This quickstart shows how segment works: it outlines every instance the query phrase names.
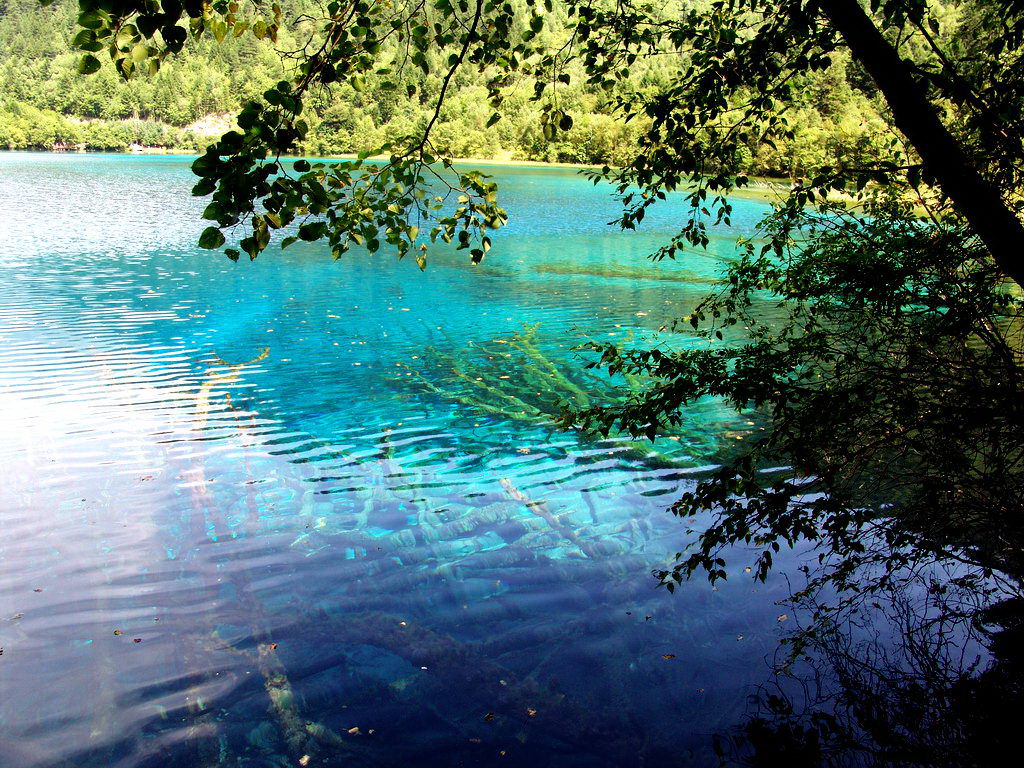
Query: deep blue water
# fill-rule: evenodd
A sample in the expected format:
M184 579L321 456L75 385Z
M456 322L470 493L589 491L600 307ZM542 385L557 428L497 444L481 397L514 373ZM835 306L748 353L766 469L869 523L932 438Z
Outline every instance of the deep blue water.
M203 202L191 198L187 158L0 154L0 766L507 766L714 765L709 735L735 724L777 644L782 583L751 583L741 554L718 589L698 581L669 596L650 575L693 537L665 509L697 472L757 427L714 401L693 406L678 434L655 445L600 440L552 429L530 409L547 410L545 382L566 396L611 397L609 382L588 376L570 349L584 339L657 341L662 324L681 314L715 281L736 237L751 230L765 206L740 200L732 229L719 232L709 252L654 266L643 258L677 226L684 208L672 200L649 216L641 233L625 234L604 224L617 213L614 199L568 170L495 169L512 221L479 268L459 254L434 253L425 273L389 254L353 254L335 263L321 246L298 245L239 265L194 247Z

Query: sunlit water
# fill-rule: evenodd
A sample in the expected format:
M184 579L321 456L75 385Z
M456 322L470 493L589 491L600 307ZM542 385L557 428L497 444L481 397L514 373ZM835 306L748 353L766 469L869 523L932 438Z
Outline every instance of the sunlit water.
M733 241L764 213L762 203L739 202L732 229L714 239L710 253L656 266L643 259L680 222L682 203L664 204L636 235L605 226L617 210L613 198L568 171L505 169L496 172L512 219L484 265L474 268L463 255L437 254L423 275L412 262L355 253L335 263L317 246L299 246L239 265L194 247L202 203L191 198L187 159L0 153L0 766L528 765L532 766L711 765L710 735L735 723L777 642L782 584L752 584L740 558L718 590L698 581L670 596L650 575L693 537L665 509L700 469L756 427L713 402L694 407L674 439L632 446L561 432L524 417L543 380L605 391L582 371L570 348L585 340L650 339L712 284Z

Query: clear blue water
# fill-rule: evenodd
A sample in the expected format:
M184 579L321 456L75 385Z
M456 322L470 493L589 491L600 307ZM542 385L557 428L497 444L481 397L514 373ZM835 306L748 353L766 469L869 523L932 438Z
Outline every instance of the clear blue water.
M692 537L665 509L697 472L756 427L714 402L695 405L679 433L651 448L556 431L531 415L548 407L544 381L606 398L609 384L584 374L571 349L583 339L649 340L713 283L734 240L762 215L763 203L737 202L736 226L715 238L711 252L654 267L642 257L672 231L683 211L678 201L662 206L636 235L604 225L617 211L613 198L567 170L496 169L512 222L479 268L457 254L434 254L426 273L387 254L331 260L319 246L300 246L239 265L194 247L202 202L190 198L188 158L0 154L0 756L0 766L528 765L532 766L713 765L709 735L736 722L751 686L763 680L779 635L782 584L757 585L744 576L742 555L718 589L696 581L672 597L650 576Z

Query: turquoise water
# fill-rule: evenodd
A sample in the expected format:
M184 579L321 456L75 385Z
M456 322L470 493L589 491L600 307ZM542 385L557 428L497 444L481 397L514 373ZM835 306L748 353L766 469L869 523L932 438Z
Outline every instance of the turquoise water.
M763 203L738 201L734 229L718 233L710 253L652 267L643 257L671 232L684 211L678 201L663 205L636 235L605 226L617 210L608 193L565 170L496 169L512 222L479 268L459 254L434 254L426 273L389 255L356 254L334 263L320 247L301 245L239 265L194 248L202 202L191 198L187 158L0 154L0 558L0 766L529 765L533 766L712 765L709 734L735 724L779 637L782 584L756 585L744 576L742 554L725 584L693 583L673 596L657 588L649 570L665 564L693 537L665 508L696 474L757 427L712 401L693 406L678 433L654 446L554 431L541 417L552 408L547 382L563 396L601 401L623 385L585 373L570 348L585 339L651 341L714 282L732 242L764 213Z

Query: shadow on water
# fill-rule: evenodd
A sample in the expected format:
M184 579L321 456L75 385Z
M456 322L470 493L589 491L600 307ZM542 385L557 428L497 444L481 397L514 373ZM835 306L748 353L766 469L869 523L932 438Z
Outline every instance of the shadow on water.
M973 588L946 592L924 578L876 594L867 606L831 624L808 639L807 654L793 666L791 658L777 668L777 678L750 697L750 709L741 724L716 738L716 749L724 764L766 768L784 765L796 768L857 768L870 766L936 768L964 768L1005 766L1018 749L1019 714L1024 710L1024 599L1014 594L988 602Z

